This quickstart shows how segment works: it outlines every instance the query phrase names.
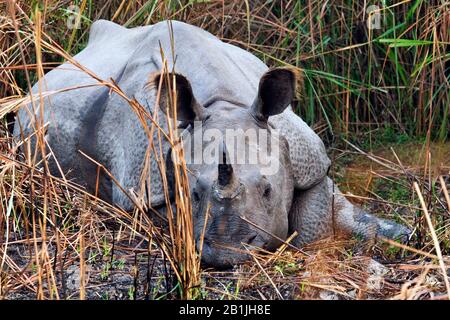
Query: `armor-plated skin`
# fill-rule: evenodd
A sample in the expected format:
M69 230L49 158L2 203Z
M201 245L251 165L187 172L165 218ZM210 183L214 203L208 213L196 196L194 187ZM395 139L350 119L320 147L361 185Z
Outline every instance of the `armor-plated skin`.
M221 248L214 248L213 241L237 247L245 243L272 249L280 242L268 234L285 239L291 231L299 231L293 244L299 245L327 236L332 230L332 209L334 208L336 227L347 232L356 232L369 239L379 234L391 237L407 234L409 230L392 222L376 218L354 207L342 196L327 175L330 164L323 142L305 122L293 112L290 106L283 104L282 108L273 112L266 110L265 126L280 131L280 173L266 178L260 174L258 167L233 165L230 169L234 178L226 188L242 186L242 195L225 206L213 193L219 175L217 166L196 165L197 176L190 176L191 192L198 192L198 188L207 188L202 197L192 196L196 235L201 234L205 203L210 201L212 218L208 223L203 260L212 265L225 266L245 260L248 255ZM79 149L105 166L125 190L138 190L148 143L148 138L136 115L124 99L104 86L90 86L55 94L45 100L44 124L49 122L46 138L67 177L91 189L95 186L96 166L79 152ZM239 127L245 129L259 126L252 111L257 103L262 81L268 70L265 64L247 51L221 41L206 31L178 21L172 21L176 62L175 71L184 77L191 87L191 95L204 112L198 118L205 121L205 125L214 128ZM155 86L148 86L150 77L162 69L160 45L164 52L171 71L173 63L169 23L165 21L150 26L128 29L100 19L92 25L88 46L73 58L105 81L112 78L126 95L137 100L148 112L153 113L156 100ZM96 85L96 81L68 62L46 74L42 87L44 91L53 91L74 86ZM127 210L132 210L133 206L127 195L107 178L103 177L100 190L101 197ZM153 157L149 167L151 182L152 206L157 207L165 204L159 168ZM30 135L33 131L28 112L23 107L19 112L15 127L15 136ZM270 202L261 188L262 180L271 185ZM244 216L263 228L268 228L266 234L240 218ZM290 86L289 79L282 76L280 85ZM58 174L55 162L50 162L52 173ZM164 154L169 150L169 143L163 143ZM39 91L37 83L33 88L33 95ZM332 198L339 205L331 206ZM166 121L159 121L164 129ZM186 104L180 108L191 108Z

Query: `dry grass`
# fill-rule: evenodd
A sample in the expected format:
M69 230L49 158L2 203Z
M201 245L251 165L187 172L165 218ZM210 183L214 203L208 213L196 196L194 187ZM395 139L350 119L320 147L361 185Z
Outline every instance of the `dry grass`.
M450 294L448 286L450 240L449 161L445 156L437 160L432 140L439 139L444 143L448 137L449 125L448 33L449 16L448 1L405 1L389 7L385 29L368 34L362 23L365 10L358 1L331 1L326 8L321 1L213 1L191 5L167 1L98 1L95 6L83 0L76 2L81 9L82 29L66 29L68 1L47 1L47 6L38 1L9 1L0 3L0 112L1 123L0 149L0 298L66 299L70 298L189 299L282 299L286 298L399 299L447 299ZM72 60L71 55L82 49L86 41L89 23L99 18L107 18L128 26L153 23L168 18L174 18L203 27L226 41L248 49L270 64L286 64L303 69L305 76L304 98L298 103L297 112L325 138L333 137L334 177L338 179L346 176L344 157L363 159L365 175L357 181L360 193L351 198L390 218L400 219L415 230L411 243L403 245L388 241L363 247L353 240L327 239L300 250L286 244L275 253L257 254L252 251L253 261L227 272L201 269L194 243L186 166L181 160L175 168L176 211L168 211L169 233L155 226L146 213L150 208L140 193L132 199L137 208L131 213L112 206L65 179L52 176L47 168L48 154L44 133L45 123L35 122L38 147L33 154L23 141L25 154L20 154L9 133L7 122L20 106L52 93L41 87L39 96L30 97L26 95L33 83L63 60L71 62L127 101L132 111L137 114L150 139L156 129L160 133L158 141L153 141L147 155L156 154L163 177L166 163L158 150L162 139L176 141L176 132L169 122L167 132L133 99L127 96L111 81L99 78ZM396 146L386 154L365 152L376 144L376 134L388 127L394 127L396 135L423 138L417 163L407 163L411 153L397 154ZM339 132L351 142L366 136L369 144L364 148L340 141ZM386 269L370 272L371 255L384 263ZM389 191L375 186L377 181L389 186ZM394 190L399 190L403 196L394 197ZM167 76L161 80L171 82Z

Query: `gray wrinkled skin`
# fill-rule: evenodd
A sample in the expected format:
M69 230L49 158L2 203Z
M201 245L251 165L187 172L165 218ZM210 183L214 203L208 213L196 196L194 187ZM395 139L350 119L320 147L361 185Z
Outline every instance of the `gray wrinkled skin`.
M229 176L230 182L225 186L221 188L218 178L218 164L193 164L189 165L190 175L190 188L192 195L193 209L196 234L198 241L205 222L206 211L209 203L210 208L204 237L202 260L208 264L218 266L227 266L241 262L249 257L245 254L236 254L236 251L226 249L223 247L237 247L241 242L252 246L274 251L281 243L278 239L286 239L288 235L288 214L291 206L294 187L292 171L289 155L289 147L286 139L281 135L279 139L275 138L274 142L280 144L280 169L276 175L262 175L260 165L242 164L235 164L231 166L233 173ZM237 107L227 103L218 102L207 109L202 128L195 129L202 130L217 129L224 133L225 128L258 129L259 125L245 107ZM245 218L258 226L257 227L245 221L241 217ZM196 131L192 130L188 134L194 135ZM211 143L206 143L202 145L206 148ZM261 229L269 231L271 235L260 230ZM270 236L274 234L277 238Z
M202 231L207 201L211 205L202 260L219 268L243 261L248 256L222 246L241 248L241 242L273 250L280 242L271 235L284 239L293 231L299 231L294 244L300 245L329 235L332 230L332 219L338 229L370 238L381 235L393 238L408 233L407 229L392 222L376 218L355 207L346 200L326 175L330 164L322 140L287 106L282 105L281 113L275 112L268 118L268 127L279 129L282 135L279 175L263 177L257 165L232 165L233 177L227 187L217 188L218 165L191 167L196 174L190 177L194 214L195 233L198 238ZM96 81L67 62L46 74L42 87L42 91L52 91L73 86L94 85L51 95L45 99L44 122L49 122L46 138L66 176L91 190L95 183L96 167L78 152L81 150L106 167L126 191L140 192L140 181L148 140L136 115L125 100L103 86L95 86ZM173 20L176 66L175 70L189 81L193 97L205 112L198 118L210 116L204 125L222 130L231 126L246 129L260 125L251 114L251 108L258 94L258 84L268 68L258 58L239 48L222 42L207 31ZM113 79L128 97L133 97L153 115L155 104L155 89L146 88L149 77L162 69L160 50L160 43L172 69L173 64L168 23L164 21L154 25L131 29L127 29L107 21L99 20L92 25L88 46L73 58L104 80ZM133 206L128 197L109 179L102 177L100 195L105 199L127 210L132 210ZM156 161L152 158L149 171L152 206L157 207L165 204L160 174ZM33 122L29 115L33 113L31 106L26 106L19 111L14 133L16 137L29 136L33 131ZM242 220L241 216L247 218L271 234L266 233ZM53 160L51 167L53 174L60 174ZM161 150L166 154L169 144L164 143ZM264 192L266 185L272 189L269 195ZM33 88L34 96L38 91L37 83ZM161 125L166 123L160 111Z

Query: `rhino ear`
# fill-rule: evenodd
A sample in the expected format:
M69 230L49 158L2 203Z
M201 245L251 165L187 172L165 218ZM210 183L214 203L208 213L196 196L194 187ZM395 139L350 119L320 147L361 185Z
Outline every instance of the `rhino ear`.
M158 90L160 82L162 81L159 103L160 108L165 112L167 107L169 108L169 116L173 118L175 117L175 109L177 121L178 120L189 122L202 119L204 115L204 109L196 100L193 93L191 85L185 76L177 73L171 73L164 75L163 80L160 72L152 78L150 82L155 89ZM173 108L174 104L174 100L173 91L175 90L177 94L176 103L176 109Z
M297 70L290 68L275 68L266 72L260 79L258 94L251 108L252 113L259 118L267 120L269 116L277 115L283 112L295 97L296 91L296 84L299 78L299 74Z

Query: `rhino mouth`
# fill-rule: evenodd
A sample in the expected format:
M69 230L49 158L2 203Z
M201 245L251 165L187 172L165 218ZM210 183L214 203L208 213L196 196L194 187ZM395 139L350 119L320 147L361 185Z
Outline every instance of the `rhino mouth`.
M266 249L267 245L260 235L256 234L252 234L237 244L236 242L232 243L228 241L212 240L208 238L204 238L201 253L201 262L203 267L210 267L223 270L232 268L232 267L246 262L252 259L251 251L256 252ZM198 240L197 244L197 248L200 249L200 244Z

